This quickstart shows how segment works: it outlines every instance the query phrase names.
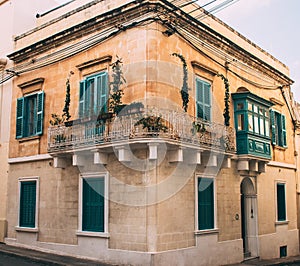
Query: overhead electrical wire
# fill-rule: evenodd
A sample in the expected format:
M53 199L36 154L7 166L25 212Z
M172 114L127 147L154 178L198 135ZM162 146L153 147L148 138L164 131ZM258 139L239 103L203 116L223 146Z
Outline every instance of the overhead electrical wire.
M90 48L108 39L126 29L135 26L144 24L145 22L150 23L159 18L164 24L164 19L159 16L154 17L152 13L148 13L139 17L139 22L134 19L122 24L122 28L120 29L114 26L106 29L88 38L63 48L51 54L34 59L34 61L24 63L7 70L6 76L0 80L0 84L8 80L14 76L20 74L40 68L65 59L75 54L77 54ZM225 62L229 62L237 68L251 75L254 75L261 80L270 84L272 79L265 80L266 76L257 71L246 64L215 47L207 42L201 40L201 39L190 33L188 29L188 25L184 26L175 24L173 26L176 30L178 34L185 38L187 38L190 43L205 55L208 56L219 64L224 67L224 63L219 62L212 58L200 48L203 48L213 55ZM273 89L277 89L279 85L265 85L256 83L243 77L231 70L229 70L243 80L261 88ZM208 11L210 13L216 13L220 8L224 8L240 0L227 0ZM182 8L196 2L195 0L188 2L185 0L174 0L170 3L178 3L174 6L181 5ZM201 20L208 14L202 13L203 14L193 17ZM210 5L218 0L214 0L205 4L204 6ZM165 14L159 14L168 17L168 14L164 13ZM197 9L204 8L199 6Z
M201 49L198 47L204 48L214 55L223 60L228 60L225 55L219 55L221 54L215 52L213 48L211 50L209 46L204 46L198 43L194 43L196 42L194 41L198 39L192 35L185 32L181 32L181 30L177 30L180 36L186 39L197 49L205 56L212 60L216 63L223 67L225 67L223 63L218 61L210 56ZM278 89L278 87L282 85L280 84L272 84L273 85L264 84L257 83L243 77L231 69L228 70L246 82L261 88L268 89ZM239 68L246 73L251 75L255 75L256 77L261 79L262 81L267 82L271 84L271 82L266 80L262 80L260 77L256 76L257 73L252 72L243 68ZM231 64L238 68L239 67L235 64L236 62L231 58ZM254 71L253 69L250 70Z
M277 89L280 84L276 85L274 85L274 79L270 77L270 78L253 68L249 66L243 62L233 57L231 57L231 64L243 71L244 71L249 74L254 75L259 78L259 79L273 85L265 85L259 84L254 82L253 84L262 88L271 89ZM203 41L201 44L202 47L205 47L210 50L217 56L223 58L224 61L227 62L230 56L206 42ZM217 12L240 0L227 0L212 9L211 8L208 12L212 14ZM199 20L200 20L207 16L209 14L201 13L203 14L193 17ZM196 38L196 41L200 41L200 38ZM181 27L178 25L176 25L176 28ZM242 78L246 81L248 81L248 79ZM194 34L192 37L195 38ZM197 8L200 9L201 7ZM188 28L188 26L185 27Z
M88 38L71 45L63 48L52 53L33 60L17 66L6 70L6 75L0 80L0 84L8 80L14 76L46 66L65 59L73 55L77 54L90 48L98 44L127 29L128 28L133 27L137 25L142 24L147 21L154 21L155 19L150 14L142 15L138 21L134 19L123 24L121 29L114 26L104 30L99 33Z

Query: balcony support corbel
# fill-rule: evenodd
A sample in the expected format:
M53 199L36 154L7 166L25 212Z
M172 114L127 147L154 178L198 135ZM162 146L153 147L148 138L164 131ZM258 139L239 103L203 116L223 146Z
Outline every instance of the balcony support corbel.
M256 160L250 160L249 163L249 170L254 172L258 172L258 161Z
M169 153L169 163L178 162L183 162L183 151L182 147L178 147L178 148L174 150L170 150Z
M184 155L184 159L187 163L192 164L202 165L201 164L201 151L197 150L188 149Z
M73 154L72 159L72 165L75 166L83 166L84 164L84 156L77 154Z
M262 161L258 162L258 172L263 173L265 173L265 169L266 163L267 162Z
M98 152L100 151L96 150L92 152L94 152L94 164L98 164L105 165L108 163L108 154L103 152Z
M238 162L237 167L238 171L248 171L249 169L249 160L245 159L241 160L243 159L239 159Z
M212 154L208 157L207 166L210 167L216 167L218 163L217 155L213 154Z
M154 160L158 159L158 145L160 144L156 143L148 143L149 151L149 160Z
M231 156L225 156L223 160L222 167L223 168L231 168Z
M123 146L119 146L121 147L116 147L116 149L118 152L118 160L121 162L130 162L131 160L131 153L130 149L127 148Z
M68 164L67 158L63 157L54 157L53 160L53 167L56 168L65 168L69 165Z

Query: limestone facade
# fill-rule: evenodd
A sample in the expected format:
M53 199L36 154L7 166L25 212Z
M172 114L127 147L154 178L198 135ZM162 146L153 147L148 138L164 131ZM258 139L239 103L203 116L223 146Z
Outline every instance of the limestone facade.
M7 200L7 181L9 165L8 164L8 150L10 134L11 103L12 95L12 81L4 79L7 75L6 69L7 70L13 67L13 62L8 59L7 55L13 52L14 48L13 37L18 34L22 33L22 32L35 26L35 15L37 11L47 8L54 4L54 0L46 0L39 4L35 1L31 0L24 3L19 1L9 0L2 0L0 3L0 12L1 20L0 27L1 33L0 56L0 134L0 167L1 171L0 176L0 203L1 201L0 210L0 242L4 242L7 232L7 225L6 212L7 208L6 204Z
M89 257L112 263L138 265L220 265L239 262L246 257L274 258L297 255L299 251L296 184L297 180L294 120L294 112L291 106L290 83L287 67L226 25L211 15L200 22L187 14L190 4L181 12L168 1L76 1L39 18L39 26L17 37L16 51L9 56L15 63L15 70L19 75L14 78L9 156L8 206L7 210L8 232L6 243L82 257ZM285 119L286 143L271 144L271 134L262 139L270 144L271 152L268 158L259 155L237 154L236 145L238 125L235 100L230 97L229 108L230 126L224 126L224 83L219 74L228 79L230 95L240 92L249 93L258 101L267 102L272 110ZM97 117L79 118L81 98L79 83L101 73L107 72L109 82L114 81L112 64L121 58L124 78L122 103L143 102L144 109L139 118L127 113L106 121L104 127L99 126ZM103 231L83 230L84 181L100 177L104 179ZM18 99L26 98L25 103L34 94L44 92L42 133L18 137ZM34 226L20 226L22 202L20 198L22 182L33 181L36 185ZM197 103L199 90L198 83L209 84L211 101L209 122L199 119L203 130L193 131L192 123L199 118ZM200 188L201 180L212 180L208 215L213 223L206 230L201 228ZM73 125L50 127L49 122L53 113L61 114L65 103L67 78L70 83L70 112ZM131 120L140 121L147 112L162 119L165 129L154 134ZM182 110L181 88L183 83L183 63L177 55L182 55L186 63L189 100L187 111ZM263 138L253 134L258 142ZM272 133L272 128L263 127Z

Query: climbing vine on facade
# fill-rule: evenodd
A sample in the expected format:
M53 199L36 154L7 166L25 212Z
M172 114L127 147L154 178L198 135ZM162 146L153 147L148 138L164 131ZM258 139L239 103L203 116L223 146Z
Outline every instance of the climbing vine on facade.
M66 84L66 90L65 105L63 109L63 113L62 116L67 122L71 117L71 116L69 112L70 102L71 101L70 98L70 79L71 75L75 74L73 73L75 72L71 71L70 72L67 79Z
M121 87L122 84L126 83L126 81L123 75L122 66L122 59L117 56L117 57L116 61L111 64L112 70L112 80L110 83L111 89L109 106L109 110L115 113L119 111L118 109L122 104L122 97L124 94L123 90Z
M182 87L180 93L181 91L182 101L182 106L185 112L187 112L189 99L189 95L188 80L188 70L186 61L183 55L177 53L173 53L172 56L174 56L178 57L181 61L183 65L183 82Z
M222 74L219 74L216 76L221 77L222 81L223 80L225 87L225 93L224 100L225 106L223 114L224 120L225 127L230 125L230 112L229 108L230 100L229 83L228 79Z

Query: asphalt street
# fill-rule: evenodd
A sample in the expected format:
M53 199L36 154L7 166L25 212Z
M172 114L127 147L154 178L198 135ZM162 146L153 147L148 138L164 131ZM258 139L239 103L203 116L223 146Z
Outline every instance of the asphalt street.
M52 264L38 262L28 259L30 258L25 258L17 256L13 256L6 254L0 252L0 266L37 266L54 265Z

